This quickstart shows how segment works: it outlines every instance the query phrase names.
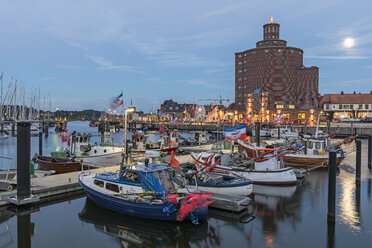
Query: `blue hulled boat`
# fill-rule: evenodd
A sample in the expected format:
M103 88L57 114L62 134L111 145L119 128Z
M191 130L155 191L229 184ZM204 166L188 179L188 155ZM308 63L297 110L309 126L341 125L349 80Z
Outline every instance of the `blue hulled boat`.
M198 223L198 221L207 219L208 215L208 206L211 202L206 199L211 195L205 194L186 194L178 193L169 174L168 167L156 165L156 166L149 165L145 166L138 166L125 168L120 173L108 172L98 174L85 172L79 173L79 182L91 200L103 207L117 212L150 219L177 221L190 220L194 223Z

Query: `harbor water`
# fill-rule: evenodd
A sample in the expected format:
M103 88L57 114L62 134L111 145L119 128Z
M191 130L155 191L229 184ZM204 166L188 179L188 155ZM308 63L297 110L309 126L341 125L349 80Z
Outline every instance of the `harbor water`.
M211 209L208 221L195 225L188 223L174 223L142 219L115 213L104 209L94 204L82 193L57 198L50 202L45 202L36 207L16 209L12 207L0 210L0 247L145 247L338 247L372 247L372 176L367 167L367 141L362 141L362 178L359 188L355 178L355 153L353 149L354 144L344 149L349 152L337 171L336 200L336 221L334 226L327 223L328 176L327 170L313 170L306 177L293 186L284 187L254 186L253 204L246 211L238 215ZM43 154L48 155L58 147L63 145L59 136L53 132L51 127L48 138L43 139ZM14 158L16 153L16 138L8 137L0 140L0 155ZM97 134L97 128L90 128L87 122L73 122L68 124L68 130ZM123 132L110 134L119 145L123 143ZM38 152L38 137L32 137L31 145L33 154ZM100 136L93 136L91 140L93 143L100 140ZM7 163L2 161L1 168L6 169Z

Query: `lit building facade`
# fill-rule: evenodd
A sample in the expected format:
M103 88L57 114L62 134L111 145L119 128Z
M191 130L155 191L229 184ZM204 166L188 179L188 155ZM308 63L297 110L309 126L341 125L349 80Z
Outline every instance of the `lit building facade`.
M314 124L315 117L319 111L319 95L318 90L319 68L314 66L306 68L303 64L303 50L295 47L287 46L287 41L279 39L279 32L280 24L274 23L271 17L271 21L263 26L263 40L256 43L256 48L251 49L235 53L235 105L240 119L250 119L266 121L270 121L279 113L283 111L287 120L292 122L296 120L309 124ZM261 94L260 99L262 98L262 106L259 111L254 111L253 104L251 98L255 99L255 94Z
M361 118L372 117L372 90L369 94L367 93L362 94L362 93L345 94L343 91L341 94L325 94L322 98L320 103L322 109L331 119L336 118L341 118L339 119L348 118Z

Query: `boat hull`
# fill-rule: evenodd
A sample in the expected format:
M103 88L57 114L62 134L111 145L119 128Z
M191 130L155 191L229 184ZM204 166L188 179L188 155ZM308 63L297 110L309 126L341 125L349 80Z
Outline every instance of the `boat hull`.
M127 200L118 196L111 195L100 192L87 185L87 181L82 178L82 173L79 174L79 183L92 201L104 208L120 213L150 219L170 221L177 221L177 211L169 214L164 213L163 208L164 204L150 204L138 202ZM206 220L208 216L208 208L206 207L204 208L200 208L193 210L193 214L198 217L199 220ZM188 215L185 219L186 220L190 219Z
M199 184L197 189L203 192L207 192L221 194L234 195L247 196L251 194L253 190L253 186L254 185L250 184L249 185L239 186L233 186L227 187L221 186L217 187L213 186L200 186ZM181 193L187 193L186 189L181 188L177 191ZM189 190L193 191L195 188L195 186L189 186Z
M295 154L288 154L283 157L283 159L285 166L298 167L313 167L318 165L322 165L322 167L324 167L328 168L328 159L329 159L328 155L315 155ZM338 166L344 158L344 156L341 156L337 154L336 161L336 165Z
M37 157L38 169L41 170L54 170L55 174L59 174L72 172L81 170L81 165L80 163L76 161L72 161L68 159L62 159L50 157L43 156L39 156Z
M118 152L116 153L112 153L96 155L76 156L75 160L80 161L82 160L83 163L99 166L111 166L120 164L122 159L122 152Z
M212 172L225 173L232 176L237 176L246 178L251 180L254 184L273 185L291 185L296 184L297 180L295 173L292 168L284 168L272 171L261 171L257 170L251 171L238 171L225 167L217 166Z

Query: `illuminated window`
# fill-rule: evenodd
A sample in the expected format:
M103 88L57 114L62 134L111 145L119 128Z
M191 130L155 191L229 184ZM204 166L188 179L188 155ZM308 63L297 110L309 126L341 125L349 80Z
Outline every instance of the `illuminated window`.
M305 113L298 113L298 119L300 120L304 120L305 118Z
M276 105L276 108L279 109L283 109L283 105Z
M285 120L289 120L290 118L290 114L284 114L284 118Z
M294 109L295 107L295 105L289 105L289 109Z

